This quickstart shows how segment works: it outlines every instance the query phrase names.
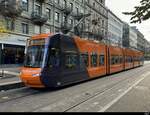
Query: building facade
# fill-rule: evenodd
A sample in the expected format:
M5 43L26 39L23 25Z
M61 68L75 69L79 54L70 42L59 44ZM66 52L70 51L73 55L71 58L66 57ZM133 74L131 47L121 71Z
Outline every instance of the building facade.
M122 43L123 31L123 23L112 11L108 10L108 36L109 44L114 46L118 46L122 47Z
M122 43L123 47L128 48L129 48L129 30L130 26L125 22L124 21L123 28L123 36Z
M150 60L150 42L145 39L144 41L145 43L144 42L145 47L144 54L145 60Z
M145 39L143 34L135 27L132 27L136 30L137 34L137 50L144 52L145 50Z
M125 22L124 21L123 32L123 38L122 43L123 41L123 47L124 47L137 50L137 38L138 40L137 32L135 28L136 27L131 27Z
M137 32L135 28L134 27L130 27L129 30L129 47L133 49L137 49Z
M0 20L1 24L0 26L3 27L9 31L10 32L4 32L7 34L4 34L0 35L0 64L15 64L22 63L23 59L24 52L26 43L26 40L30 37L35 34L44 33L49 33L49 32L53 33L65 31L75 32L82 37L85 37L89 39L93 39L99 41L106 42L107 40L108 20L108 16L107 9L105 6L105 0L1 0L0 3L0 8L4 10L0 10ZM79 25L76 31L73 27L77 26L75 25ZM92 35L96 35L96 37L94 36ZM3 33L3 31L0 32ZM10 9L15 9L13 10ZM83 19L82 21L80 20Z

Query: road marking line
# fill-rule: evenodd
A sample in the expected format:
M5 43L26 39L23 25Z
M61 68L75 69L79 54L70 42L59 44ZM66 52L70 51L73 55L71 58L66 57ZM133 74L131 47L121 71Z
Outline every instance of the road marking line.
M4 83L0 83L0 87L6 85L19 83L23 83L19 80L17 81L8 82Z
M108 109L119 100L126 94L131 90L134 88L132 87L134 87L140 83L142 81L149 75L150 75L150 72L147 73L142 75L142 78L139 80L134 84L130 87L124 92L115 99L108 104L99 111L97 112L104 112Z

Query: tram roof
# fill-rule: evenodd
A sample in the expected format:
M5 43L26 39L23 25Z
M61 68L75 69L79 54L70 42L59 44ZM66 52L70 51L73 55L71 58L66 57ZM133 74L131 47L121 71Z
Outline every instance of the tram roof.
M39 39L44 38L42 39L47 38L50 36L55 35L52 33L48 33L44 34L40 34L32 36L32 39Z

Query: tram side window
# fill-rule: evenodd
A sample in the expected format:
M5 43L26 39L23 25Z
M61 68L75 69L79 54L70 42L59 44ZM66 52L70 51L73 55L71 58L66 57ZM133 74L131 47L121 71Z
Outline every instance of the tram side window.
M118 64L119 62L119 56L115 56L115 64Z
M111 56L111 65L119 64L120 62L120 57L118 56Z
M97 67L97 54L95 53L91 55L91 66L93 67Z
M133 59L130 55L130 61L132 64L133 60Z
M99 64L100 66L104 66L105 64L105 60L104 55L100 55L99 60Z
M133 61L134 59L134 63L136 61L136 57L134 57Z
M77 54L73 54L69 53L71 54L66 54L65 57L65 67L68 69L73 69L77 68L78 62L78 55Z
M88 61L89 61L88 53L84 54L81 54L81 61L83 61L83 62L87 68L89 65Z
M127 56L126 55L125 60L128 64L129 60L129 57Z
M114 65L115 63L115 57L113 56L111 56L111 65Z
M61 66L60 65L60 60L59 53L59 49L51 48L48 61L48 67L52 68L57 67Z
M120 63L121 65L123 61L123 57L122 56L118 57L120 58Z

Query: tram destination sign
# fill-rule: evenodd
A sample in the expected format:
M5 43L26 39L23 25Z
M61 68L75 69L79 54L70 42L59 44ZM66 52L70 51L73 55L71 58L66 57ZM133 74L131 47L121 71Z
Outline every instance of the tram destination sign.
M29 40L29 46L38 45L45 45L45 39L37 39L39 40L36 39L34 40Z

